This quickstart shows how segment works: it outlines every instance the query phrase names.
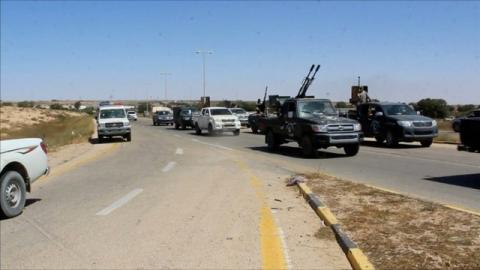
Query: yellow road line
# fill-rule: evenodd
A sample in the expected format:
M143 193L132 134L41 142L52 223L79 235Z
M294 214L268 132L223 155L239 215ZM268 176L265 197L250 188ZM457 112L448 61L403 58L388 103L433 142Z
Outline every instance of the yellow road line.
M456 210L464 212L475 215L480 216L480 212L478 212L468 209L463 208L459 206L446 204L443 204L443 206Z
M288 267L284 251L284 247L281 240L279 230L267 201L267 197L263 189L262 182L253 173L243 161L236 159L235 161L240 169L250 176L250 184L254 189L257 197L261 203L259 228L262 264L262 269L287 269Z

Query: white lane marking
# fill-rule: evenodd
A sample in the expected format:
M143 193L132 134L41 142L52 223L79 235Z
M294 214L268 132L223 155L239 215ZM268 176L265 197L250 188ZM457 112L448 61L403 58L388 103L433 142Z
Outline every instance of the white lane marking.
M275 222L277 225L277 232L283 246L283 251L287 266L287 269L293 269L291 259L289 255L289 250L286 241L285 234L283 230L279 225L280 224L278 219L276 215L277 211L278 210L272 209L271 208L272 215L274 218Z
M218 148L225 150L233 150L232 148L226 147L221 145L208 143L206 142L201 141L197 139L192 139L192 141L207 145Z
M177 148L175 154L179 155L183 155L183 149L181 148Z
M124 205L130 201L132 199L138 195L144 190L140 188L138 188L133 190L121 198L102 210L96 213L96 215L100 216L104 216L109 214L118 208Z
M176 162L172 161L168 163L162 170L162 172L167 172L174 168L174 167L176 164Z

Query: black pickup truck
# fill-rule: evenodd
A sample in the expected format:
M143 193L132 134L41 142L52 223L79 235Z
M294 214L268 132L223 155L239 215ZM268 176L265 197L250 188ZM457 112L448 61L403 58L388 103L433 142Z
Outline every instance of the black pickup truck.
M173 109L173 116L175 129L186 129L186 127L194 128L193 120L192 119L192 115L199 112L198 109L191 107L176 107L174 108Z
M480 117L472 117L470 118L466 118L461 120L459 128L460 130L460 137L461 143L458 147L458 151L480 152Z
M428 117L420 115L409 106L403 103L373 102L357 105L357 112L350 112L349 117L360 122L365 137L374 137L379 144L385 141L387 146L392 147L396 145L400 141L410 142L419 141L423 147L430 147L434 137L438 136L438 130L436 121Z
M340 117L329 99L300 98L294 98L286 100L280 108L278 117L265 118L265 130L266 134L265 141L270 151L275 151L281 144L296 141L302 149L305 156L311 157L317 155L317 149L332 147L343 148L345 152L348 156L353 156L357 154L359 150L359 146L363 139L360 125L357 121L346 118Z

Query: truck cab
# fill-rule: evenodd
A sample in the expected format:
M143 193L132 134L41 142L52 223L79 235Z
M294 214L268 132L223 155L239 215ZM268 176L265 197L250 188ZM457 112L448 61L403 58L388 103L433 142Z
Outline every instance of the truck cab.
M386 142L387 146L395 146L399 141L411 142L416 141L420 142L423 147L427 147L431 146L434 137L438 136L438 130L436 121L428 117L420 115L409 106L403 103L373 102L358 105L356 114L351 115L351 118L357 120L361 123L363 132L366 137L374 137L380 143Z
M363 138L360 125L357 121L346 118L340 117L331 102L327 99L301 98L287 99L280 108L278 113L278 117L274 117L266 119L266 136L265 140L269 150L274 150L282 144L293 141L297 142L302 149L305 156L315 156L318 148L327 148L332 146L343 149L348 156L353 156L357 154L359 150L359 145Z

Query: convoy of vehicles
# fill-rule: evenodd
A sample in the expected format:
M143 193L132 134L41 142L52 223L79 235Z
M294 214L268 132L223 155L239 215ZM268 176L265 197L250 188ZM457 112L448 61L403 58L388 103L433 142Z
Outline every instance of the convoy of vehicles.
M168 110L158 110L153 113L152 116L153 125L155 126L164 125L173 125L174 121L173 118L173 114Z
M124 106L103 106L99 107L97 117L97 124L98 140L101 144L106 138L111 138L116 136L120 136L127 140L127 141L131 141L131 126Z
M31 191L31 185L40 177L48 173L47 150L46 146L42 140L37 138L28 138L24 139L4 140L0 141L0 147L1 151L0 156L0 202L1 214L6 217L13 217L19 215L23 210L26 200L26 193Z
M430 147L433 142L433 138L439 135L436 121L428 117L420 115L409 106L407 104L399 103L375 102L359 104L355 113L350 113L350 118L357 120L360 122L365 137L374 137L379 144L385 142L387 146L392 147L401 141L410 142L419 141L423 147Z
M207 130L208 134L212 135L216 133L220 133L228 131L233 132L234 135L238 136L240 133L241 124L237 117L232 114L228 108L222 107L206 107L201 110L200 114L193 116L193 121L197 135L201 134L203 130Z
M194 114L198 114L199 112L196 108L190 107L176 107L174 108L173 109L173 117L174 121L175 129L186 129L186 127L194 128L193 118L192 118Z

